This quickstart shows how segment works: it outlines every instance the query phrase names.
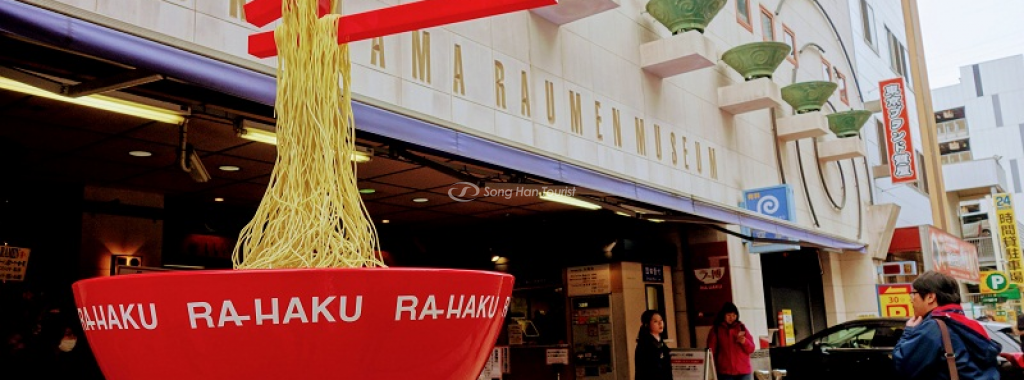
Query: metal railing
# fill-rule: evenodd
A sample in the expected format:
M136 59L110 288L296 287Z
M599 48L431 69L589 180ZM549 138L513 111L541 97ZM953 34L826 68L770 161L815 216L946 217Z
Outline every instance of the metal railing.
M977 248L979 264L983 264L997 261L997 252L994 246L992 237L988 236L982 237L965 239L965 241L972 244Z

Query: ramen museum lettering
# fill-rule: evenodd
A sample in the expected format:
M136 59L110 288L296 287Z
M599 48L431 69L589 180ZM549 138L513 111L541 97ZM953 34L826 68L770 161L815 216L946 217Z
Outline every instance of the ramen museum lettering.
M347 296L268 298L258 298L247 300L227 300L212 302L200 301L188 302L165 318L183 317L188 319L188 324L192 330L205 329L276 325L332 323L354 323L362 319L364 308L364 296ZM446 320L451 319L489 319L495 317L501 305L504 317L510 302L510 297L503 300L494 295L453 294L444 296L430 295L423 297L412 295L397 296L394 302L394 321ZM83 330L153 330L158 328L162 310L154 303L131 303L124 304L88 305L77 309Z
M675 168L696 172L712 179L718 179L717 153L715 148L704 144L706 149L701 149L701 144L658 123L652 123L642 117L633 117L634 146L624 146L623 129L624 121L620 108L606 106L599 100L593 100L592 126L593 132L586 130L589 125L584 122L585 109L591 106L584 104L582 93L572 89L557 91L554 83L545 79L542 84L544 106L541 111L543 119L553 126L562 118L568 116L568 132L577 136L594 136L598 142L605 142L605 136L600 129L610 127L613 147L630 150L635 154L665 162ZM487 102L492 108L525 118L533 118L533 101L529 73L525 70L508 73L508 65L500 59L493 59L492 78L485 79L468 76L464 60L464 47L458 43L452 43L451 94L467 97L466 84L476 80L494 81L493 99ZM410 49L412 80L428 86L433 84L431 31L412 31ZM386 70L388 63L384 38L373 38L368 45L369 65ZM510 99L508 93L512 86L519 86L519 99ZM559 107L557 97L568 97L564 107ZM667 156L665 147L670 149ZM696 165L691 167L691 159Z

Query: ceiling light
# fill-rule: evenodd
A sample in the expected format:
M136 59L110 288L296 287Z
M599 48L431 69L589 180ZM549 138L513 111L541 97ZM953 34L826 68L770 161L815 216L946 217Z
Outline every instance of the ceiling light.
M139 103L102 95L91 95L74 98L57 94L10 79L0 77L0 88L40 97L94 108L166 123L171 124L181 124L184 120L184 116L180 113Z
M240 137L254 141L273 145L277 145L277 138L275 132L253 127L243 127L241 130ZM243 123L245 126L247 123Z
M501 257L496 255L491 258L492 263L493 262L496 262L500 260Z
M554 193L546 192L540 195L540 199L588 209L591 210L598 210L602 208L601 206L596 204L575 198Z
M377 191L375 189L369 188L359 189L359 193L364 194L373 194Z
M381 223L385 224L389 224L390 222L390 220L385 220L387 219L381 221L383 222Z
M128 154L135 157L149 157L153 155L151 152L138 150L136 151L130 151Z
M627 213L621 211L617 211L616 214L621 216L630 217L631 217L631 215Z
M271 125L248 120L243 120L241 126L239 136L249 140L268 144L277 145L277 138L276 133L271 130L275 127ZM372 158L373 154L372 149L360 146L356 146L354 151L351 155L350 159L357 163L362 163L369 162Z
M415 198L411 200L416 203L424 203L429 202L429 199L425 198Z
M213 199L215 200L213 201L218 202L222 202L226 199L219 197Z
M241 168L237 166L229 165L221 165L223 166L219 166L219 169L223 171L230 172L236 172L241 170Z
M666 221L662 219L661 219L646 219L649 221L655 223L662 223Z

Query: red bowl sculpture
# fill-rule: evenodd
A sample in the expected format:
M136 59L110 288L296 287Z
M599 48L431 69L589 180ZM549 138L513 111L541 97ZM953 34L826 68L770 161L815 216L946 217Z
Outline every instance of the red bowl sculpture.
M512 275L490 272L435 269L384 268L380 269L317 269L177 272L116 276L79 281L73 285L78 314L91 347L108 380L218 379L276 380L283 379L384 379L475 380L488 358L506 314L513 285Z

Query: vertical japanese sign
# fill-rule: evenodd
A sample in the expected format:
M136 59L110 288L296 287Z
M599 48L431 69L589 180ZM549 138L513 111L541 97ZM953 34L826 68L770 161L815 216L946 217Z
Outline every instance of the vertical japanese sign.
M6 246L0 246L0 281L24 281L28 264L30 249L21 248Z
M916 158L910 127L907 108L909 106L906 96L904 78L896 78L880 82L881 104L885 124L887 153L891 178L894 184L918 181L918 174Z
M1020 246L1017 225L1012 198L1012 195L1007 193L996 194L994 198L999 229L999 231L1007 262L1006 270L1009 276L1009 282L1020 285L1024 284L1024 261Z
M778 314L778 323L780 338L780 342L782 342L782 346L790 346L796 343L795 335L795 331L792 312L790 309L783 309Z

